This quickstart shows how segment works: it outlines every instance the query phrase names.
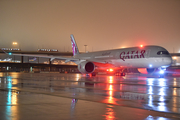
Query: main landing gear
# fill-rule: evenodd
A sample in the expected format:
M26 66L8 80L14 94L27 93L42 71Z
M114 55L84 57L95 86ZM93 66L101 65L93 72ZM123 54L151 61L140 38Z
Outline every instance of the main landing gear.
M96 76L96 73L94 72L92 73L86 74L86 77Z
M117 76L125 76L127 72L127 69L120 69L122 70L117 70L115 74Z
M93 76L96 76L96 73L94 72L90 74Z
M118 76L125 76L125 72L120 73L122 72L116 72L115 75Z

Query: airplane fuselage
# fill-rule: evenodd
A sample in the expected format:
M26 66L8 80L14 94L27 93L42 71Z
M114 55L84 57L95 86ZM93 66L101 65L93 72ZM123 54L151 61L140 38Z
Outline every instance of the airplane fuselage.
M156 68L164 66L165 67L171 65L172 61L172 59L170 55L166 49L162 47L158 46L145 46L143 47L135 47L119 49L110 50L94 52L79 54L75 55L74 58L81 59L88 61L90 61L102 63L106 63L111 64L116 67L125 67L144 68Z

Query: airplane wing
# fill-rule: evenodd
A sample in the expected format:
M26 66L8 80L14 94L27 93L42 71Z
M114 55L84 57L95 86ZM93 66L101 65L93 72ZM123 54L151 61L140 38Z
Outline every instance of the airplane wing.
M56 56L50 55L46 55L38 54L40 55L30 54L18 54L14 53L16 54L12 53L8 53L4 51L5 53L9 55L22 56L35 57L48 58L52 59L50 60L57 59L62 60L66 60L67 62L72 61L78 61L80 60L72 57L68 57Z
M65 64L66 63L71 61L77 64L81 63L82 61L86 61L86 59L79 59L71 57L67 57L57 56L50 55L38 54L39 55L35 54L22 54L12 53L8 53L4 51L3 51L4 53L11 56L12 55L16 56L20 56L35 57L47 58L51 59L51 61L55 59L61 60L65 60ZM96 67L101 68L103 68L116 67L112 65L111 62L112 61L106 61L108 60L104 61L101 60L100 62L99 60L90 59L87 61L90 61L94 63Z
M71 57L67 57L57 56L49 55L37 54L39 55L31 54L20 54L12 53L8 53L4 51L6 54L10 55L21 56L34 57L49 58L51 59L51 61L55 59L61 60L65 60L65 64L66 63L70 61L74 62L74 63L78 64L83 61L87 61L85 59L83 60L84 59L79 59ZM105 61L90 60L88 60L94 63L96 67L101 68L103 68L116 67L111 64Z

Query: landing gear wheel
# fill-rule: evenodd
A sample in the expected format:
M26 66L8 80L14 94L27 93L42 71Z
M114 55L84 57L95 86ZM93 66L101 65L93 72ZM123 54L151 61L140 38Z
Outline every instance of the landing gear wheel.
M92 74L92 76L96 76L96 73L94 72L90 74Z
M125 76L125 73L122 73L118 72L114 74L117 76Z
M125 75L124 71L122 74L121 72L121 76L125 76Z
M115 75L117 76L121 76L121 73L120 72L116 72Z
M163 78L164 78L164 75L161 75L158 77Z
M119 76L119 73L117 72L116 71L115 76Z

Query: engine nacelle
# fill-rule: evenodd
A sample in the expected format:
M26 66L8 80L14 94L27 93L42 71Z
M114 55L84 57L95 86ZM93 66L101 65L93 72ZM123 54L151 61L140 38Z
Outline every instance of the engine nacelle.
M154 72L155 72L156 68L138 68L138 71L143 74L150 74Z
M78 64L78 70L82 73L86 74L91 73L95 70L95 66L94 63L87 61L83 61L85 62L80 62L82 63Z

